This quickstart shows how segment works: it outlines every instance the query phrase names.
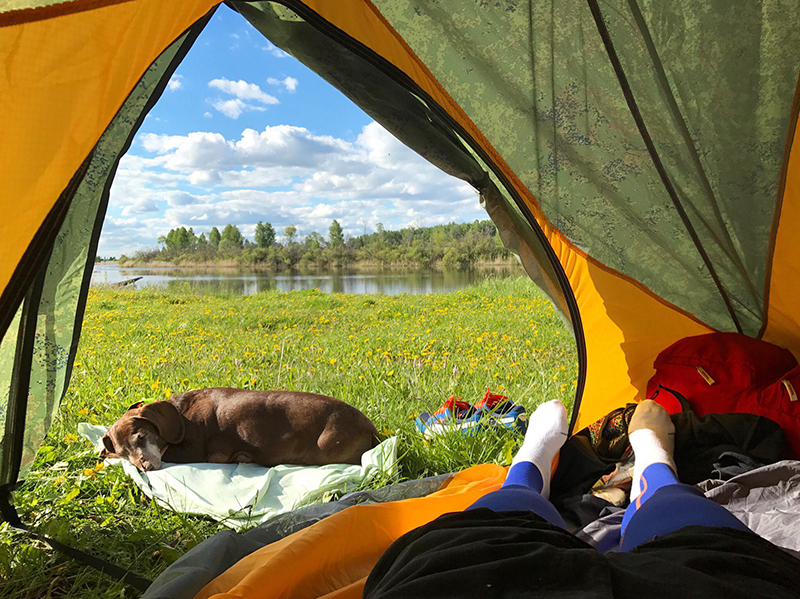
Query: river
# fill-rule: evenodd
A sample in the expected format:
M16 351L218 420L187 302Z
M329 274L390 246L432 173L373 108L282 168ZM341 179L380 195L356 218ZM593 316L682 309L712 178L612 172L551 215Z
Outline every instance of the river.
M352 294L421 294L450 292L490 277L520 276L524 274L520 268L512 267L483 268L464 272L418 271L411 272L383 271L368 272L360 271L292 272L275 273L250 270L227 269L139 268L121 268L114 264L98 264L93 268L92 285L105 285L142 277L133 284L136 288L153 287L164 287L168 289L190 289L198 292L249 295L273 289L284 291L318 289L324 292L334 292Z

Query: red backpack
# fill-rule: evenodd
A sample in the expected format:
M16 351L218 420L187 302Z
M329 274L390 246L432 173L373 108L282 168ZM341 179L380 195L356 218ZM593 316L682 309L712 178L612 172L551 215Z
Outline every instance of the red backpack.
M761 415L777 422L785 433L788 457L800 459L800 402L797 397L800 390L800 366L791 352L766 342L735 333L712 333L682 339L659 354L654 363L656 373L648 383L646 396L660 403L672 413L680 411L680 402L668 391L673 390L686 398L696 414L736 412Z

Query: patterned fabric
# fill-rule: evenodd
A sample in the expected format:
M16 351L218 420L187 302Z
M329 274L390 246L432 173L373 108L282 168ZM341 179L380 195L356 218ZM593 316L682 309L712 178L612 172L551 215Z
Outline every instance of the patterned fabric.
M628 438L627 430L637 404L629 403L623 408L619 408L590 425L587 428L592 447L600 458L606 461L613 462L623 461L630 457L632 450Z

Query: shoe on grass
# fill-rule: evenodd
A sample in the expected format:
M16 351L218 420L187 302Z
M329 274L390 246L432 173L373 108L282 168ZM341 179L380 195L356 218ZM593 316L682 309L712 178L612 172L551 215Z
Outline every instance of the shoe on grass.
M463 429L465 424L475 412L475 408L461 399L451 395L433 414L426 412L419 414L415 420L416 427L426 436L433 436L449 430L459 430ZM474 426L474 424L470 424L467 426Z
M477 422L484 421L483 424L494 425L498 425L507 428L518 428L524 433L527 427L527 417L525 408L509 400L507 396L492 393L488 387L482 399L474 404L475 413L470 419Z

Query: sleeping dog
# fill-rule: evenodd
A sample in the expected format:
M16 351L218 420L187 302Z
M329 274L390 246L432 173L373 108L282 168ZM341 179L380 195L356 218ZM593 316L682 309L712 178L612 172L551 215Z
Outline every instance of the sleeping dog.
M357 409L339 400L319 394L289 391L260 391L229 388L207 388L176 395L167 400L148 404L136 403L111 427L103 438L101 457L118 457L127 459L142 472L161 468L162 461L176 463L208 462L215 463L238 463L251 462L270 467L278 464L317 465L336 463L361 464L361 454L377 445L378 433L371 421Z

